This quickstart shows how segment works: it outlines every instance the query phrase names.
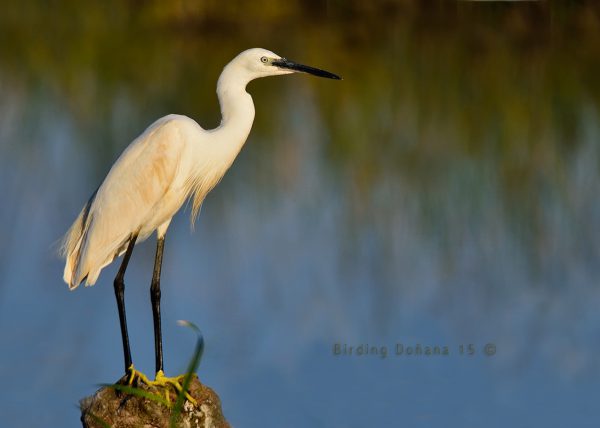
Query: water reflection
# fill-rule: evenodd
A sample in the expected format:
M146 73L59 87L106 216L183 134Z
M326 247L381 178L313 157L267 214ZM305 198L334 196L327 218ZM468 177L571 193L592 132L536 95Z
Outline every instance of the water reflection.
M219 123L214 86L221 66L241 49L255 44L344 75L340 86L301 76L260 81L250 84L258 115L251 137L232 170L206 202L194 235L189 236L188 213L177 216L168 237L164 271L164 330L168 371L183 369L194 341L174 325L182 317L202 325L208 344L200 375L222 395L226 414L236 426L367 426L390 423L504 426L515 417L535 425L591 424L593 394L598 380L597 310L599 178L598 66L600 22L596 6L440 6L429 11L402 1L389 3L385 12L349 3L309 7L283 2L245 13L151 6L93 5L84 14L74 2L69 13L17 4L0 21L2 30L12 43L0 43L0 187L4 201L0 216L0 323L5 350L1 358L3 416L15 426L77 426L77 410L71 405L98 383L115 379L121 369L118 321L110 284L116 268L107 269L96 287L67 293L52 246L126 144L159 115L174 112L189 114L207 128ZM134 360L145 371L152 369L152 335L148 289L154 243L137 248L128 278L127 298ZM445 359L332 357L333 343L394 347L395 342L448 345L454 354ZM457 345L474 343L479 349L489 341L498 347L495 357L455 355ZM43 417L26 411L32 399L42 404ZM25 387L23 373L32 373Z

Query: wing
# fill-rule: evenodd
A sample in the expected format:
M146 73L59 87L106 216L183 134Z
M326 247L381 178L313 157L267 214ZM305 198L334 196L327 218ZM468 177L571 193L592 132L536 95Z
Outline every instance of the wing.
M177 125L177 117L168 116L152 124L142 135L132 142L116 161L91 201L75 223L65 238L65 242L71 242L71 248L66 249L67 260L64 278L71 288L76 288L86 277L88 286L94 284L102 268L108 264L123 252L131 236L139 232L144 227L148 234L139 237L140 242L148 236L158 225L149 225L145 223L150 219L174 181L185 143ZM79 237L69 236L79 230Z

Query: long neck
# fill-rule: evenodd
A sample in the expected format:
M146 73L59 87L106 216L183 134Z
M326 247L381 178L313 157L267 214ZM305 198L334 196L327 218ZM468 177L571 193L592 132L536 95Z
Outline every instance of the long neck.
M233 156L237 154L245 142L251 129L254 120L255 112L254 106L252 98L246 91L246 86L248 82L240 72L234 68L228 66L223 71L219 79L217 87L217 93L220 105L222 117L220 125L213 132L220 134L220 144L226 145L227 149L231 149Z

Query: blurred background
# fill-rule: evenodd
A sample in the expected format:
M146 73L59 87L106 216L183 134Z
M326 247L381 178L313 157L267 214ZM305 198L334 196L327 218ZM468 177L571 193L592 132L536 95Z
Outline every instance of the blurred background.
M227 419L236 427L504 426L597 427L600 341L600 222L600 6L591 1L510 3L389 0L374 2L332 0L178 1L2 1L0 20L0 252L0 403L3 425L13 427L79 427L78 400L122 375L122 350L112 283L117 265L105 268L96 287L69 292L62 280L62 264L55 245L126 145L158 117L171 113L187 114L209 129L221 120L214 85L223 66L241 50L258 46L344 76L341 83L299 75L257 80L248 85L258 112L250 138L229 173L206 200L194 232L190 233L189 208L176 216L167 237L163 274L163 327L167 375L183 372L194 347L194 336L175 322L187 318L204 330L206 347L199 378L219 393ZM134 363L146 373L153 373L153 341L149 287L155 244L154 238L136 247L126 280L126 300ZM448 356L395 355L396 344L448 347ZM334 355L334 345L387 347L388 355ZM473 345L474 355L460 355L460 346Z

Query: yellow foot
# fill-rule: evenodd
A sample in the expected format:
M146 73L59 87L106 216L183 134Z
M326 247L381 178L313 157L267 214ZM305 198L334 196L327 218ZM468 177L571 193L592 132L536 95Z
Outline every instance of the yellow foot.
M185 375L182 375L174 377L166 377L162 370L156 373L155 380L151 382L146 375L136 370L132 364L129 369L130 375L128 383L131 387L136 378L140 381L149 386L160 386L164 387L171 384L179 393L184 392L186 399L196 405L198 405L196 401L187 391L183 391L183 384ZM165 395L168 403L170 400L168 389L165 389Z
M132 386L136 378L140 381L148 385L151 385L152 381L149 380L146 375L139 371L135 369L133 363L129 368L128 370L130 374L128 385Z
M183 384L185 376L186 375L182 375L174 377L166 377L163 371L161 370L156 373L155 380L151 384L155 386L158 385L163 386L172 385L179 393L183 392L187 400L191 402L195 405L197 404L196 400L187 392L189 391L183 391ZM167 395L167 400L169 400L168 393L168 389L166 393Z

